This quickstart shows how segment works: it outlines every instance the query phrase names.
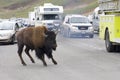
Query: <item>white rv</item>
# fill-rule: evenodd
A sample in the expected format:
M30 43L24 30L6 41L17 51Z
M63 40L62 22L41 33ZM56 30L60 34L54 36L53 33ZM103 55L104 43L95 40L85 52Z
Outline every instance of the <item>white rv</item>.
M50 30L54 30L52 29L57 30L60 28L62 21L63 7L64 6L60 6L54 5L50 3L46 3L42 6L36 7L34 8L35 16L35 26L44 25Z
M29 12L29 22L31 26L34 25L35 25L35 12L33 11L34 12Z

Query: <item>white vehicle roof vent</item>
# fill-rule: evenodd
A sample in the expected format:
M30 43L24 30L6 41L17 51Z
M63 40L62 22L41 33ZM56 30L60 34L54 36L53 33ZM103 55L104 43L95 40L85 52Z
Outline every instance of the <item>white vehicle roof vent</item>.
M53 4L51 3L45 3L44 6L53 6Z

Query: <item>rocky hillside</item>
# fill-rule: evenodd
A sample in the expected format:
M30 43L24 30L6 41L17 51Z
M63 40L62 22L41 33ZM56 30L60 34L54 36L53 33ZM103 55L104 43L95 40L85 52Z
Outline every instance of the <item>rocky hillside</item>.
M0 0L0 18L4 18L17 17L28 17L28 13L29 11L33 11L33 10L35 6L44 5L42 4L47 2L52 3L58 5L62 5L64 8L65 14L70 13L82 13L80 14L92 11L96 6L98 6L97 0Z

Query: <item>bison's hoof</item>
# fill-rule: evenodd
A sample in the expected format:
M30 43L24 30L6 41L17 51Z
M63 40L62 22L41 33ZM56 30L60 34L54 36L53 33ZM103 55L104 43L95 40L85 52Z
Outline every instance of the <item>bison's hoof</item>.
M57 65L57 62L55 61L52 62L56 65Z
M35 63L34 59L32 62L33 63Z
M47 67L47 64L44 64L45 67Z
M23 63L22 62L23 66L27 66L27 64Z
M57 63L53 63L56 65L57 65Z
M47 64L45 63L42 65L47 66Z

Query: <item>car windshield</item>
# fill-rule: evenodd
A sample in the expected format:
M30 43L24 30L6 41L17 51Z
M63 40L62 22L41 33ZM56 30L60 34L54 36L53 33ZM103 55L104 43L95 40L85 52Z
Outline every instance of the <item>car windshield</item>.
M89 22L88 18L84 17L73 17L70 19L70 23L89 23Z
M14 27L13 23L0 23L0 30L13 30L13 25Z
M57 14L44 14L43 16L43 20L59 20L59 15Z

